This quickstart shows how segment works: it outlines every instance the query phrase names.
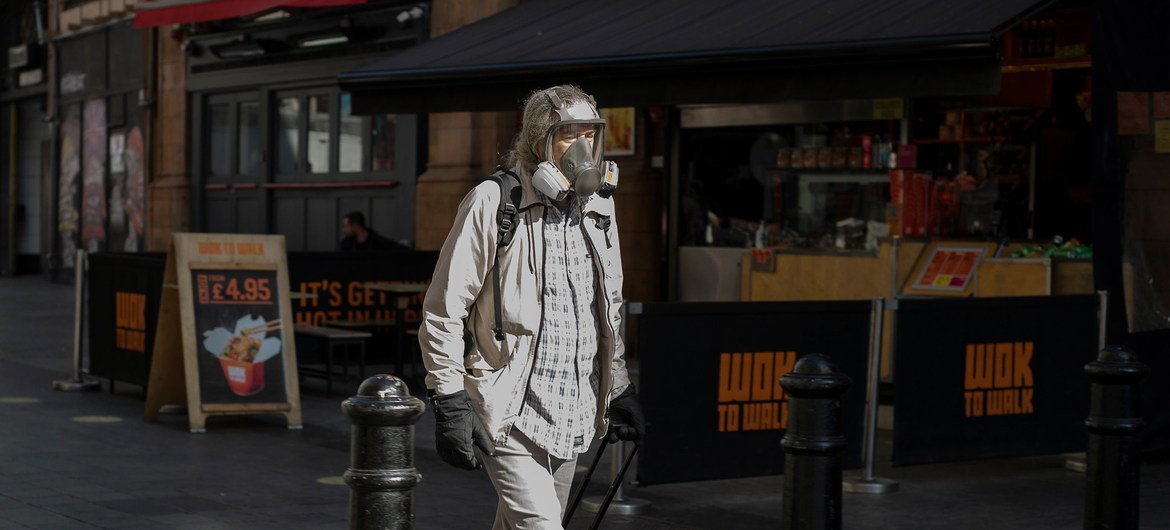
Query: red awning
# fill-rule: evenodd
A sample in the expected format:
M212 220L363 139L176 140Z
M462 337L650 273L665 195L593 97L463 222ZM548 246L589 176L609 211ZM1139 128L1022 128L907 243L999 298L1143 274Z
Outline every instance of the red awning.
M367 3L366 0L147 0L137 4L134 24L134 28L144 28L170 24L190 23L241 17L280 7L332 7Z

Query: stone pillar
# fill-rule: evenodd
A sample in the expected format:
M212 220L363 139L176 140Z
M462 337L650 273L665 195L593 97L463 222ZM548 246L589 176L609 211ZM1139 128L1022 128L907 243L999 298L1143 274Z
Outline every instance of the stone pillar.
M170 36L170 27L165 26L158 29L156 84L157 88L152 143L150 150L152 173L149 177L147 202L146 251L167 251L172 233L190 230L191 209L190 182L187 166L187 131L186 56L180 46L180 42Z
M440 248L450 227L459 203L464 195L495 167L500 154L507 148L514 133L516 120L514 112L473 113L461 112L457 113L437 113L429 115L429 156L426 169L418 178L416 192L415 249L420 250L436 250ZM430 37L434 38L516 5L518 0L487 0L479 2L465 2L458 0L435 0L432 4Z

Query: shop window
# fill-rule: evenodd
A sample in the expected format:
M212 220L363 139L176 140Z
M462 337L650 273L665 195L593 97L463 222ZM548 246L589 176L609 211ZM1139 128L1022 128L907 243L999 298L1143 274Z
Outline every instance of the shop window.
M317 174L330 173L330 130L331 116L329 99L324 96L313 96L308 98L309 123L308 128L307 151L309 172Z
M303 125L301 101L298 97L286 97L280 99L278 103L278 133L276 137L278 157L278 173L285 174L297 173L300 157L300 141Z
M259 122L260 118L259 104L254 102L248 102L239 104L238 133L238 174L256 176L261 172L262 156L262 151Z
M398 124L395 115L367 116L353 115L351 94L321 89L280 95L274 102L276 109L275 124L278 159L277 164L277 178L297 180L321 180L323 175L334 175L343 180L355 178L351 174L392 171L395 166L395 129Z
M365 124L365 118L352 115L351 110L352 97L349 93L340 94L339 103L339 112L340 116L339 129L339 172L346 173L359 172L363 170L363 164L365 157L365 144L363 140Z
M741 127L696 128L684 130L682 138L684 158L680 185L678 243L684 245L735 247L772 246L862 249L876 246L876 238L886 235L886 205L889 194L888 166L898 132L897 120L863 122Z
M396 117L392 115L373 116L371 129L372 159L372 170L377 171L390 171L394 170L395 154L395 137Z
M228 176L232 174L232 163L231 156L232 138L231 105L225 103L210 105L209 119L210 123L209 131L210 135L208 152L210 173L217 176Z

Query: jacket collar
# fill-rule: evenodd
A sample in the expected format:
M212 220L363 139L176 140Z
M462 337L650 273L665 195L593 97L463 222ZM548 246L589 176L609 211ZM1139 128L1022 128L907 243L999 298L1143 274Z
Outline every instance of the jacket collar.
M522 198L520 206L520 210L525 210L532 206L542 204L538 192L533 186L531 182L531 175L526 169L521 166L517 166L511 170L517 175L522 188Z

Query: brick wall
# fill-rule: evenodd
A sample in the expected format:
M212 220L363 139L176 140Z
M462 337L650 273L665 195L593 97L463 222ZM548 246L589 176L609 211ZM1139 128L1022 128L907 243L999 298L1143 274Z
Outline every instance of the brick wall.
M153 119L152 172L150 176L148 196L147 251L167 251L173 233L190 230L190 180L187 171L187 131L186 56L177 40L170 37L168 28L159 28L157 41L156 100Z

